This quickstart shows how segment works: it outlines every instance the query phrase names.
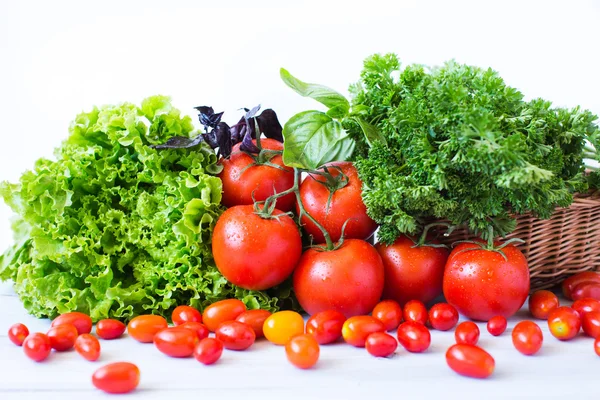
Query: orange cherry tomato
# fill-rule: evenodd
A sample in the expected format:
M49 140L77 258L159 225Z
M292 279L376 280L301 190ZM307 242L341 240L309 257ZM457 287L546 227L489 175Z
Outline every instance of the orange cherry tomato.
M543 334L539 326L534 321L521 321L514 326L512 333L512 341L515 348L524 355L532 355L536 353L541 349L543 342Z
M498 336L505 332L508 324L507 319L503 316L499 315L491 318L487 323L487 329L490 334L494 336Z
M559 301L557 296L553 292L546 290L541 290L533 293L529 298L529 310L532 316L535 318L543 320L547 320L550 312L559 307Z
M458 311L451 305L447 303L440 303L433 305L429 312L429 321L434 329L442 331L446 331L451 329L457 324L459 317Z
M456 344L450 347L446 353L446 359L447 363L451 369L461 375L474 378L486 378L492 374L495 368L495 360L489 353L477 346L463 343L464 344Z
M197 322L202 323L202 314L196 309L190 306L182 305L175 308L172 313L171 317L174 325L177 326L182 324L186 322Z
M215 338L208 337L201 340L196 346L194 350L194 355L195 359L205 365L210 365L214 363L219 360L222 354L224 348L223 343L219 340Z
M368 353L376 357L387 357L391 355L396 351L398 344L394 337L384 332L376 332L369 335L366 340L365 345L366 349Z
M476 345L479 339L480 335L480 331L478 325L470 321L466 321L461 323L456 327L455 334L455 339L458 344L463 344Z
M83 334L76 338L74 347L77 352L84 358L89 361L96 361L100 357L101 349L100 343L96 337L90 334Z
M188 357L192 355L199 340L195 330L178 327L164 329L155 334L153 340L156 347L159 351L171 357L179 358Z
M122 336L126 329L126 325L120 321L113 319L104 319L99 321L96 325L96 332L97 336L105 340L110 340L118 338Z
M240 351L245 350L251 346L255 342L256 336L253 329L247 324L237 321L225 321L217 329L215 333L216 338L220 340L223 344L224 348L231 350L236 350Z
M140 378L140 372L138 367L134 364L126 362L119 362L106 365L95 371L92 377L92 382L95 387L105 392L113 394L121 394L130 392L138 386Z
M576 300L571 307L578 312L582 319L585 313L592 311L600 311L600 301L590 298L586 298L584 299Z
M398 341L407 351L415 353L423 352L428 349L431 343L431 334L427 327L423 324L412 321L406 321L398 326L397 335Z
M18 346L22 346L24 341L29 334L29 330L24 324L20 323L16 323L10 327L8 332L8 336L12 343Z
M264 337L263 329L264 321L273 314L267 310L259 309L245 311L236 318L237 321L247 324L254 330L257 339Z
M57 351L65 351L69 350L73 347L78 336L78 332L74 325L68 324L64 324L56 326L50 328L47 334L51 344L51 347Z
M551 334L560 340L569 340L575 337L579 333L581 326L581 319L578 312L569 307L563 306L554 310L549 314L548 321L548 326Z
M139 342L146 343L153 343L154 335L160 331L167 328L168 326L166 319L158 315L152 315L141 315L132 319L127 326L127 332L131 337Z
M385 325L386 331L390 331L395 330L402 321L403 317L403 311L399 303L394 300L384 300L377 304L373 310L372 316L381 321Z
M304 333L304 321L302 317L299 313L292 311L281 311L274 313L265 320L263 327L263 333L267 340L277 345L284 345L293 337Z
M587 335L593 338L600 338L600 311L592 311L585 313L582 320L582 324L583 332Z
M411 321L423 324L424 325L428 322L428 312L426 307L424 303L418 300L410 300L404 305L403 314L404 321Z
M179 328L190 329L196 332L198 339L199 340L203 340L203 339L208 337L210 332L209 331L207 327L201 323L192 321L188 321L178 326Z
M51 346L49 338L45 334L41 333L34 333L26 337L23 343L23 349L26 356L31 359L37 362L40 362L46 359L49 355L51 351Z
M594 348L595 352L599 357L600 355L600 338L597 338L594 343Z
M566 279L562 284L562 288L564 296L568 299L572 299L572 292L573 288L577 285L585 282L596 283L600 283L600 273L591 271L586 271L574 275Z
M286 356L290 363L301 369L308 369L314 366L318 361L320 353L320 348L318 343L314 336L310 334L302 334L292 338L285 346Z
M70 324L75 326L79 334L91 333L92 327L92 319L87 315L80 312L71 312L60 315L51 322L51 327L53 327L64 324Z
M244 303L237 299L228 299L216 302L207 307L204 311L202 317L204 325L212 332L215 332L221 323L229 321L234 321L241 314L246 311L246 307Z
M316 313L309 318L306 325L306 333L313 335L320 345L332 343L338 340L342 337L342 331L343 325L346 320L345 315L339 311L335 310L327 310Z
M349 344L356 347L365 347L366 340L369 335L376 332L385 332L385 325L379 320L371 316L362 316L357 316L351 317L344 322L342 330L342 335L345 341Z

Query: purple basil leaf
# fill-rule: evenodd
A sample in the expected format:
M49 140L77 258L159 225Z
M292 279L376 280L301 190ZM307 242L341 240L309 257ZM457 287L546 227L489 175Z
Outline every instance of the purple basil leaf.
M199 135L194 138L182 137L178 136L170 138L166 143L152 146L150 146L156 149L167 149L188 148L196 146L200 144L204 139L202 135Z
M246 111L244 118L248 119L253 118L257 115L256 114L260 109L261 105L260 104L249 110L246 108L243 109Z
M231 138L230 129L228 125L224 122L219 122L215 129L211 132L215 137L219 148L218 155L228 159L232 151L232 146L233 146Z
M215 128L218 124L222 118L223 112L218 113L214 113L214 108L207 106L199 106L194 108L199 111L199 120L202 125L207 129L209 127Z
M282 127L278 120L276 113L271 109L266 109L255 119L257 119L260 131L265 134L266 137L276 140L283 143Z
M244 117L242 117L238 122L237 124L233 125L230 129L231 138L232 142L234 145L242 141L246 131L246 121Z
M255 128L254 130L255 121L252 119L250 120L246 119L246 129L245 133L243 137L242 143L240 146L240 150L249 153L256 154L260 152L260 150L253 142Z

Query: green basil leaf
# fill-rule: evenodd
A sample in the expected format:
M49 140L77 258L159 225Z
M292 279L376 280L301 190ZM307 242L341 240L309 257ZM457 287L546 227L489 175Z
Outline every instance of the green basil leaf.
M336 115L340 115L340 117L346 116L350 108L350 105L347 99L341 94L334 90L322 85L307 83L300 80L291 75L288 71L281 67L280 71L280 75L285 84L302 96L311 98L323 104L329 108L336 108Z
M369 145L372 145L376 141L380 141L386 145L386 141L385 138L377 128L377 127L369 123L360 117L352 117L360 126L362 130Z
M354 150L355 144L354 140L350 138L340 122L333 119L325 113L318 111L304 111L293 116L288 120L283 129L284 143L283 161L287 166L309 169L314 169L326 163L334 161L343 161L349 159Z

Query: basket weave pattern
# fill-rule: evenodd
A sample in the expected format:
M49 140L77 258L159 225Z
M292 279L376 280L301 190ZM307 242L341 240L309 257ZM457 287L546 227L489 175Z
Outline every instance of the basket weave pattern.
M531 291L550 288L558 284L571 275L585 271L600 271L600 192L575 195L574 201L569 208L557 208L550 219L544 220L538 219L528 214L517 215L517 229L506 238L516 237L526 241L518 246L527 258L531 276ZM440 238L442 243L449 245L458 240L472 239L475 237L463 229L458 229L449 236Z

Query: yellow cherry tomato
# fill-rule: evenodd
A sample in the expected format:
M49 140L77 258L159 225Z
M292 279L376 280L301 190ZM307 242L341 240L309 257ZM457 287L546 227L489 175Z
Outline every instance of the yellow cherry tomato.
M278 345L284 345L288 343L291 338L304 333L304 321L302 317L299 313L291 311L281 311L273 314L266 319L263 326L263 333L267 340Z

